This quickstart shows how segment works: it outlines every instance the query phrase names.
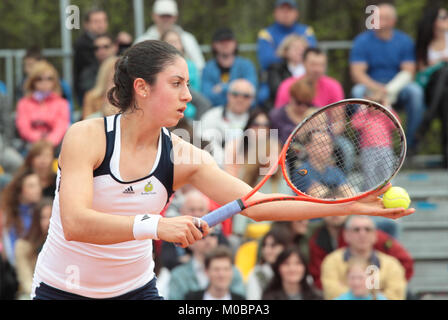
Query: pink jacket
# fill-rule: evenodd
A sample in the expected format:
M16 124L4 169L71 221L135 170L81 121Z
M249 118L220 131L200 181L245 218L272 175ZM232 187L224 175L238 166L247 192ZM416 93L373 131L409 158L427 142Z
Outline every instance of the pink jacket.
M315 107L322 107L327 105L344 99L344 92L342 87L340 83L336 80L330 77L324 75L320 77L317 83L316 88L316 94L312 102ZM276 94L275 107L278 108L282 107L287 104L288 104L290 99L289 90L293 83L302 77L291 77L284 80L280 85L278 89Z
M61 142L66 131L70 124L70 113L69 104L67 100L52 92L41 104L30 95L19 100L17 107L16 120L16 125L20 135L25 141L33 143L44 138L49 141L55 146L58 146Z
M392 131L395 127L392 121L387 116L382 113L370 112L363 110L358 110L352 118L351 123L355 129L359 131L361 139L360 144L360 148L375 147L393 147L393 140ZM369 126L369 123L376 123L376 127ZM392 112L396 114L393 110Z

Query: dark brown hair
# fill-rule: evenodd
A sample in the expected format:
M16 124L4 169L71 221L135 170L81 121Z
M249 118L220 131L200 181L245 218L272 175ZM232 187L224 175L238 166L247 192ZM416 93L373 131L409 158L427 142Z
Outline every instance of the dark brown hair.
M263 299L267 299L273 292L281 292L286 298L286 294L284 291L282 283L282 279L279 271L280 267L290 256L294 255L298 256L305 269L304 275L300 281L300 291L303 300L315 300L320 298L318 294L314 291L312 287L308 282L308 269L304 258L298 247L294 246L288 247L279 254L273 266L272 267L274 275L267 287L263 293Z
M50 142L46 140L41 140L36 142L31 146L31 147L22 165L18 170L17 172L24 172L28 170L31 171L33 170L32 164L35 158L41 154L42 154L44 150L49 149L51 149L54 157L54 148L51 142ZM48 174L47 178L49 182L50 181L55 180L56 176L55 172L53 170L53 165L52 162L48 168Z
M204 262L204 265L205 269L208 269L211 263L214 259L226 258L231 262L229 263L233 264L233 256L231 251L228 247L221 245L220 245L206 254Z
M122 113L131 108L136 109L134 98L134 80L138 78L142 78L150 85L155 84L157 75L165 69L167 65L172 64L177 56L183 57L181 53L171 45L163 41L155 40L148 40L139 43L126 50L123 55L115 64L114 87L108 91L107 96L110 103L120 109Z
M6 215L6 223L5 227L10 228L16 228L16 233L20 236L23 231L23 225L20 216L19 208L20 204L20 199L23 189L23 184L25 179L29 176L35 174L31 169L27 169L22 171L17 172L9 184L5 188L2 193L1 206L4 211Z
M41 200L34 208L32 218L31 226L24 238L26 240L31 243L32 247L32 252L37 255L39 250L45 241L46 235L43 231L41 227L41 215L44 208L48 206L52 207L54 201L50 198L46 197Z

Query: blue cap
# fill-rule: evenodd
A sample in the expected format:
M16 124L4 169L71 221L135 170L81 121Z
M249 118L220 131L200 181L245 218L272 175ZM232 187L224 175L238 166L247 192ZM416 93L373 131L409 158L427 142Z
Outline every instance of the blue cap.
M290 6L296 9L298 8L297 4L295 0L277 0L275 6L277 7L282 5L286 5L285 4Z

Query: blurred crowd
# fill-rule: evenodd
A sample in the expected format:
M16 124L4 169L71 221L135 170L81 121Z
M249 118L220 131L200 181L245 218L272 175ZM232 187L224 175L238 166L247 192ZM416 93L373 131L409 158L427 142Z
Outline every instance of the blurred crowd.
M410 156L416 155L434 118L442 118L441 141L445 167L448 167L448 112L446 95L448 50L448 10L431 6L423 13L415 40L395 27L398 18L395 8L389 4L379 4L379 28L364 31L353 40L349 61L353 87L349 95L345 94L341 84L325 73L330 62L321 49L312 27L300 22L300 12L295 0L273 0L273 24L258 32L256 62L239 55L237 34L228 26L216 28L211 39L212 58L207 61L194 35L183 29L177 22L180 13L175 0L155 0L152 12L153 25L138 39L123 31L114 36L108 33L108 16L106 10L95 8L86 13L83 19L83 32L74 45L74 80L72 89L60 76L56 68L42 56L39 48L29 48L23 60L25 74L23 82L16 90L19 97L16 107L8 105L4 84L0 83L0 279L0 298L29 299L34 266L47 234L56 182L57 158L65 132L76 121L116 114L118 110L108 102L107 92L113 86L114 64L133 43L154 39L168 42L183 54L188 64L192 100L185 111L185 116L174 130L183 129L189 133L190 143L197 133L194 124L201 123L201 144L207 144L218 164L229 173L254 186L261 180L260 170L267 167L276 160L281 147L295 126L319 108L348 97L372 99L392 109L403 121ZM168 299L293 299L297 300L320 299L410 299L413 295L407 289L407 283L413 275L413 259L398 240L399 229L396 223L362 216L336 217L290 222L254 222L240 214L214 228L212 233L188 248L184 249L157 240L154 252L157 285L161 295ZM178 190L162 214L166 216L189 215L200 217L219 206L198 191L188 186ZM352 167L353 151L341 132L335 143L344 160L339 169L345 173ZM278 171L262 188L262 192L291 193ZM264 145L248 143L249 135L242 134L249 129L252 135L264 135ZM265 149L265 158L249 163L247 158ZM278 137L269 136L269 129L278 129ZM356 109L347 114L356 123ZM239 157L245 161L224 161ZM217 139L235 133L228 139Z

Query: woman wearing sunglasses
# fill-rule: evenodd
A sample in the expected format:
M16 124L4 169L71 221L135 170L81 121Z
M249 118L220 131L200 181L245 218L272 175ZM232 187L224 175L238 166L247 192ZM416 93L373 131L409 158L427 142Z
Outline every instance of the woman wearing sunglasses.
M316 110L316 108L312 107L312 101L315 95L315 89L311 81L307 77L303 77L295 82L290 88L289 92L290 96L290 101L285 107L271 110L270 115L271 125L273 129L278 129L278 138L283 145L288 137L297 125Z
M416 81L424 88L427 106L427 110L422 123L417 134L420 134L420 140L424 140L424 135L428 130L433 119L437 117L441 118L443 136L441 136L443 160L442 166L448 169L448 111L446 104L445 92L448 84L448 11L444 8L437 6L433 6L426 10L418 26L416 45L417 71Z
M70 124L70 113L69 104L67 100L61 97L61 89L57 70L49 63L45 61L39 61L33 68L30 75L25 84L25 97L19 100L17 107L16 124L19 134L26 144L44 140L51 142L54 147L58 147L61 143L64 135Z

